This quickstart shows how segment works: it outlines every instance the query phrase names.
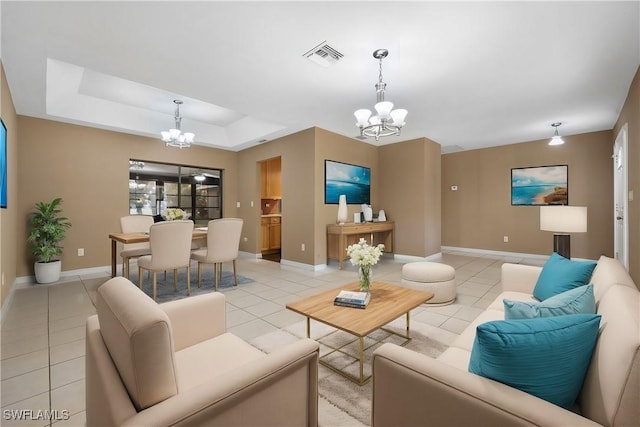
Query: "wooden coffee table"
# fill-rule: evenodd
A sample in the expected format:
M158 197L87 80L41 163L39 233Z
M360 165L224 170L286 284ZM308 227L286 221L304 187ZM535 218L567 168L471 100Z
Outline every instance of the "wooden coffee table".
M433 293L428 291L420 291L382 282L374 281L372 287L370 304L364 309L337 306L332 303L336 295L342 290L357 291L359 286L356 282L323 292L286 305L288 309L303 315L307 318L306 333L310 337L310 323L312 319L336 328L356 336L359 340L359 377L354 377L320 359L320 363L356 383L362 385L369 381L372 376L364 377L364 337L403 315L406 315L406 334L402 335L387 329L386 331L405 338L404 346L410 339L410 311L433 297Z

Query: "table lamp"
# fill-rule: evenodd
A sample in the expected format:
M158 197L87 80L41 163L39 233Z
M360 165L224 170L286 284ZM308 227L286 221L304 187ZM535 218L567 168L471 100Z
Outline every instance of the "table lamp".
M558 205L540 206L540 230L554 232L554 252L568 259L570 258L570 233L587 232L587 207Z

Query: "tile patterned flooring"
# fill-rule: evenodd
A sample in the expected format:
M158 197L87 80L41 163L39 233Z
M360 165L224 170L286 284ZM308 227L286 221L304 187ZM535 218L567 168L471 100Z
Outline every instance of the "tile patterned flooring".
M31 285L17 289L1 329L0 361L1 379L1 426L85 426L84 372L85 356L85 322L87 317L95 313L95 295L97 287L109 278L106 269L103 275L67 277L52 285ZM337 262L332 262L327 269L315 272L284 266L277 263L249 258L238 259L239 274L252 278L255 282L223 290L227 300L227 330L248 341L301 321L303 317L287 310L285 306L288 302L351 282L355 279L356 269L347 262L344 270L337 270ZM438 340L448 345L500 292L500 266L505 262L541 264L540 260L472 254L459 252L446 252L438 261L451 265L456 269L457 301L451 305L440 307L420 307L412 311L412 318L432 326ZM384 257L374 268L374 279L399 284L403 262L394 261L391 257ZM27 419L13 420L18 413Z

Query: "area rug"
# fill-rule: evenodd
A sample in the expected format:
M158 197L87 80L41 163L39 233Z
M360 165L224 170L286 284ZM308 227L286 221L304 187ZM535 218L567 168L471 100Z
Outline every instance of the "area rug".
M321 365L319 369L319 425L323 427L342 427L369 426L371 421L371 406L372 382L359 386ZM312 338L320 343L320 355L337 367L350 373L355 376L360 368L357 359L338 353L331 353L331 347L346 345L342 350L351 355L358 355L359 345L356 337L323 324L312 321ZM303 321L277 331L259 337L251 341L252 345L268 353L279 347L286 345L306 336L306 322ZM412 321L411 340L404 347L435 358L447 349L446 345L421 333L419 327ZM378 331L365 338L365 356L364 373L368 376L371 372L371 358L374 350L385 342L400 344L404 341L397 336L384 331ZM394 321L386 327L398 333L404 333L404 321Z
M183 298L187 297L186 269L179 269L178 278L178 291L174 291L173 276L173 271L167 271L166 281L162 272L157 274L157 302L164 302ZM213 269L204 269L202 275L202 286L198 289L197 268L192 268L190 276L191 292L191 296L211 292L215 290ZM235 287L233 271L223 271L218 285L219 290L228 289ZM143 271L144 277L143 290L147 295L152 296L153 289L152 275L148 275L144 269ZM252 283L253 279L238 274L238 286L245 284ZM138 285L138 271L133 269L130 271L130 279L134 284Z

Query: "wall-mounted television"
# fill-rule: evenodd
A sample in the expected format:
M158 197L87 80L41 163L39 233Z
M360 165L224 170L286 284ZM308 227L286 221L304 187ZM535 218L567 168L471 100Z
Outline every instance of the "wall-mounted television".
M370 204L370 190L371 176L370 168L356 165L329 160L325 160L325 204L338 204L339 196L343 194L346 195L347 204Z
M7 130L4 122L0 119L0 187L0 208L7 208L7 163L8 165L7 156Z

